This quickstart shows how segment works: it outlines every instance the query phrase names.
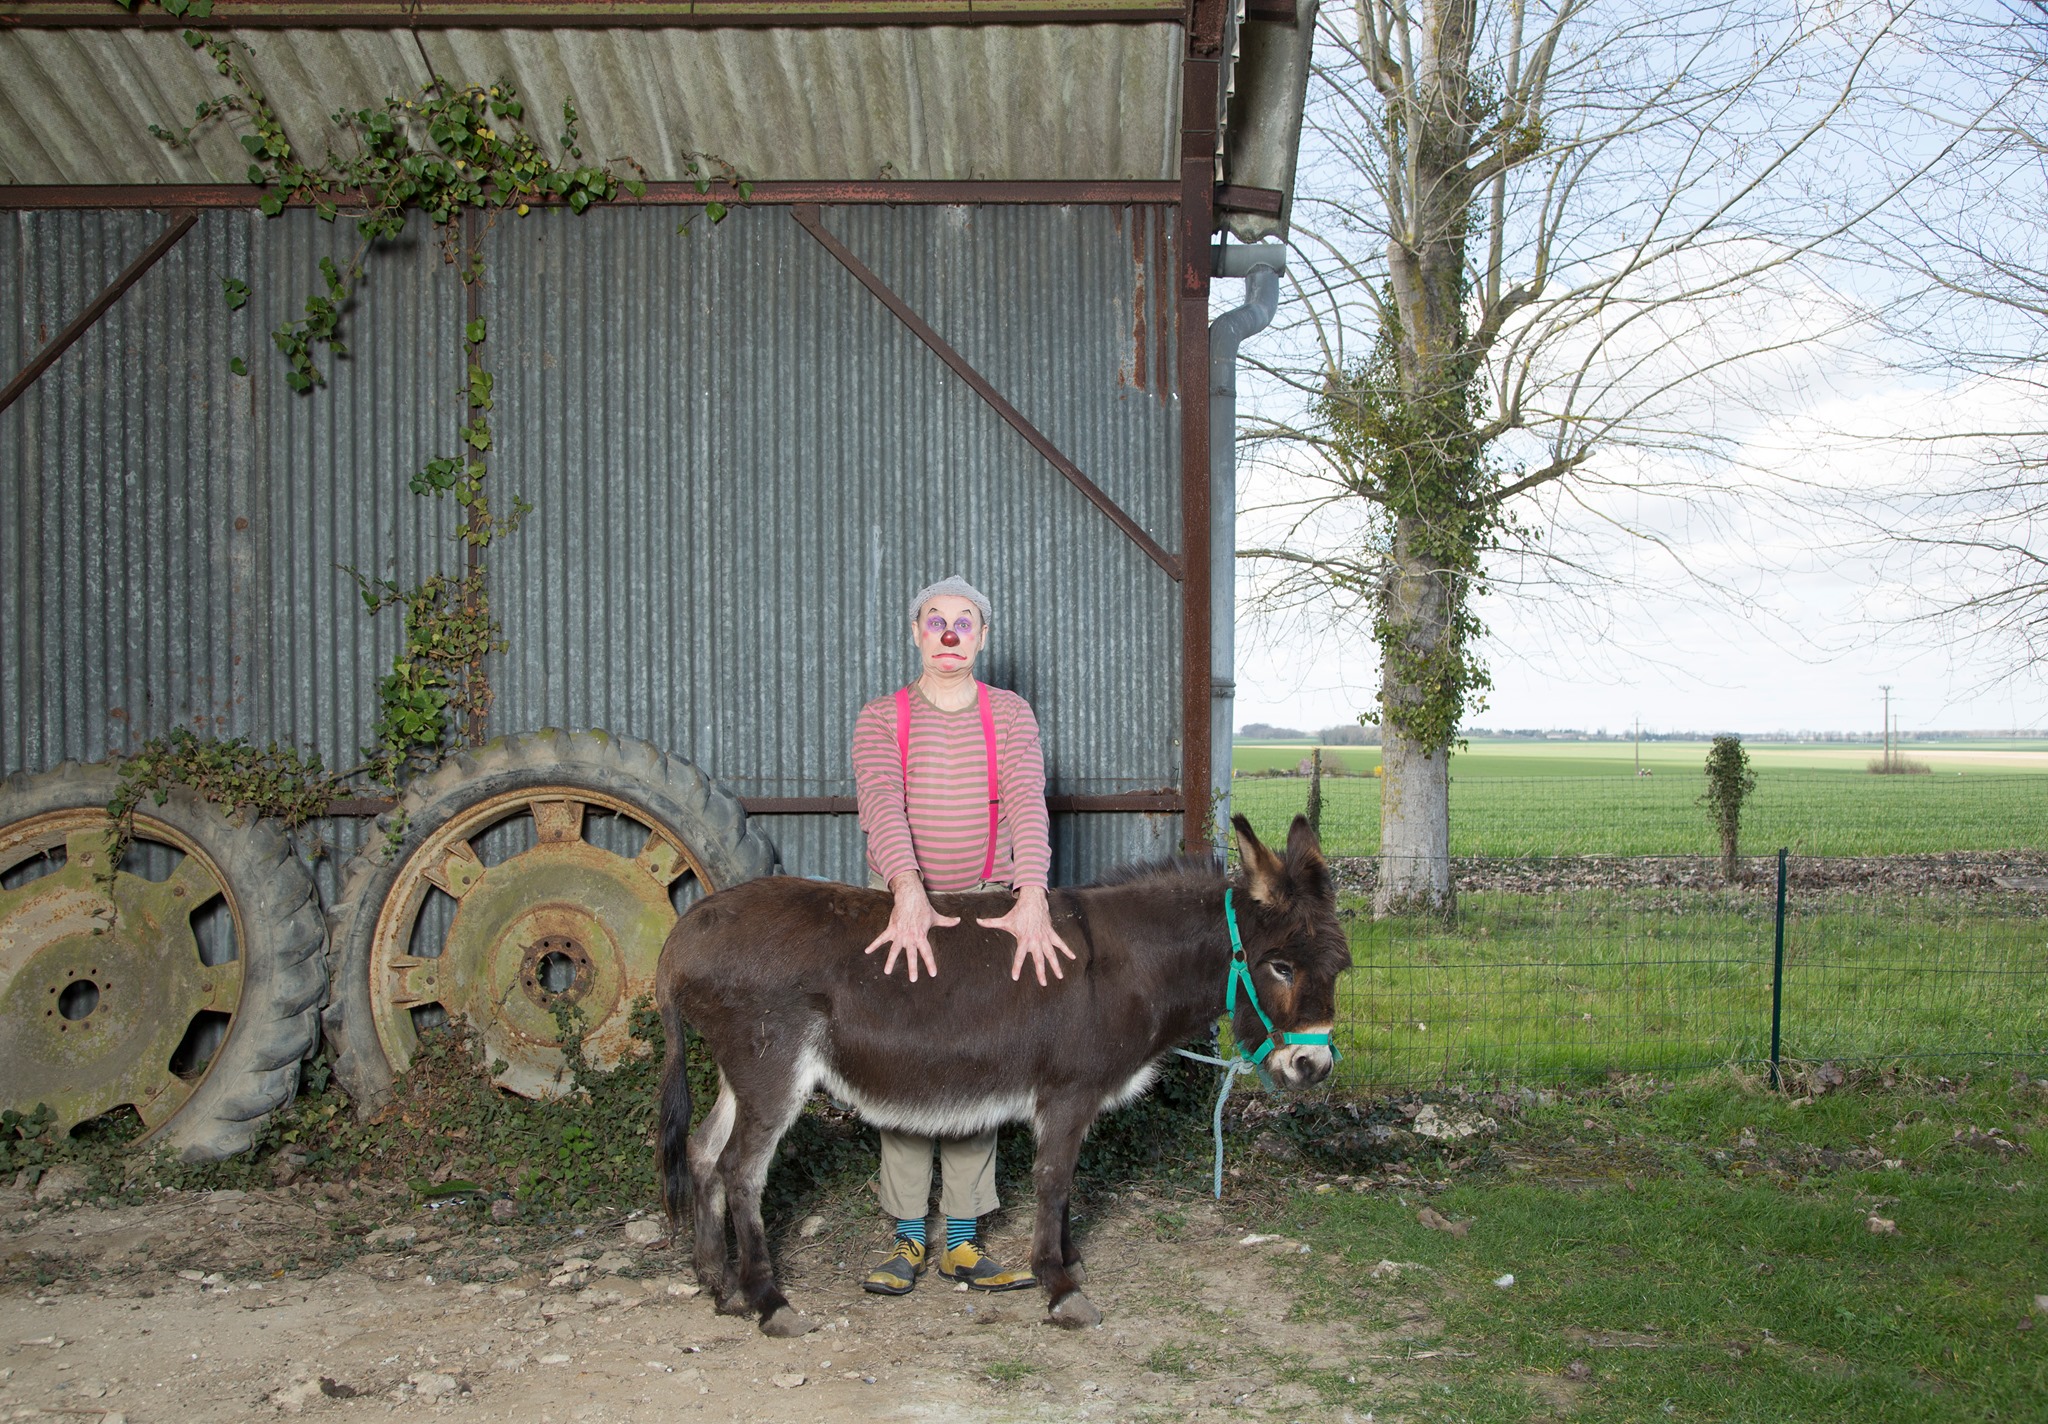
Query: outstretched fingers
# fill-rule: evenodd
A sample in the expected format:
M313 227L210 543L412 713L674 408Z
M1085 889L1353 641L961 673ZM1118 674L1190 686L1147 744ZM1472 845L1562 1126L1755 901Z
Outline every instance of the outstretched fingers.
M1064 978L1063 968L1046 943L1020 940L1012 968L1012 981L1020 979L1023 968L1028 959L1033 968L1037 982L1041 987L1049 984L1047 973L1049 967L1053 978ZM1050 943L1065 953L1070 960L1075 956L1055 935Z
M935 914L928 909L920 924L916 919L901 921L893 915L888 927L864 948L863 954L871 954L886 944L890 947L883 971L886 976L892 973L900 957L905 959L908 978L913 983L919 979L920 966L927 977L937 977L936 961L929 939L930 928L958 926L960 917Z

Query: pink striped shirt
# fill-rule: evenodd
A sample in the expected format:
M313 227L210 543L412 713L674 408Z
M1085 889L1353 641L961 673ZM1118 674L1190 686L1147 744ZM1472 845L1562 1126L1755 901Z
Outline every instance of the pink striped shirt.
M989 838L986 754L977 705L972 702L957 712L940 711L914 686L910 697L909 784L907 797L896 735L896 707L893 695L870 702L859 713L851 746L861 826L867 836L869 867L886 882L907 871L920 872L928 891L969 889L980 881ZM1028 702L1011 691L989 688L996 737L999 807L993 882L1046 888L1050 869L1049 820L1045 800L1045 773L1037 723Z

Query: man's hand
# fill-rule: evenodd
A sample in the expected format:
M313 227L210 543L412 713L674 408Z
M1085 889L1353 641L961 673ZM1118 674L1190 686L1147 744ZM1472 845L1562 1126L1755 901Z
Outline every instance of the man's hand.
M1008 914L1000 918L977 920L981 927L1009 932L1018 940L1018 946L1012 969L1012 981L1020 979L1027 957L1034 963L1038 984L1046 986L1048 966L1054 978L1064 978L1063 969L1053 952L1054 948L1071 960L1076 956L1052 928L1046 891L1042 887L1030 886L1019 890L1016 903Z
M905 873L892 882L894 904L889 922L883 933L867 946L863 953L872 954L885 943L891 946L884 967L885 976L891 973L898 957L907 951L907 969L909 980L914 983L919 977L920 956L927 976L936 977L936 965L928 936L932 928L958 926L960 917L937 915L926 896L921 879L913 873Z

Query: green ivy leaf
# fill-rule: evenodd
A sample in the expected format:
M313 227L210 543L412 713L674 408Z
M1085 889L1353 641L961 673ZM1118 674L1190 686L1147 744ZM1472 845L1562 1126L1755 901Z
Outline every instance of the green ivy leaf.
M467 323L464 329L467 343L473 346L482 344L486 338L486 319L478 318Z
M230 372L237 376L247 376L248 372L246 361L240 356L231 357L229 364Z
M239 310L245 305L252 291L247 283L237 278L222 278L222 284L225 301L229 310Z

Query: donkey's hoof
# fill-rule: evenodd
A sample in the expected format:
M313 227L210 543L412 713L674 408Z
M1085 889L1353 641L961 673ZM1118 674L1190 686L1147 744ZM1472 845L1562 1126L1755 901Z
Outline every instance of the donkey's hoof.
M717 1314L731 1316L747 1316L753 1314L753 1307L744 1294L739 1292L729 1294L722 1292L717 1296L715 1308Z
M793 1338L802 1336L817 1328L818 1321L800 1315L792 1306L784 1305L776 1309L761 1320L759 1328L764 1335L776 1338Z
M1078 1290L1073 1290L1052 1305L1048 1315L1049 1321L1064 1328L1073 1329L1091 1328L1100 1325L1103 1317L1100 1311Z

